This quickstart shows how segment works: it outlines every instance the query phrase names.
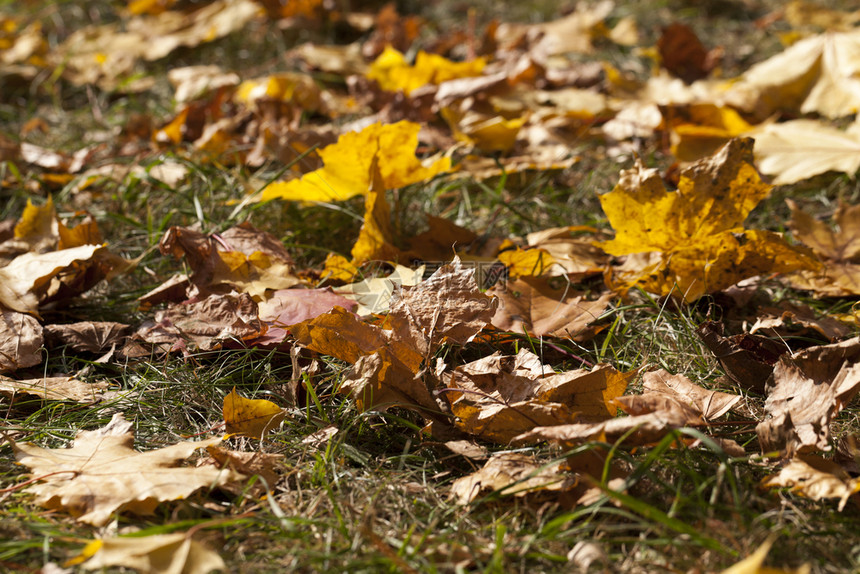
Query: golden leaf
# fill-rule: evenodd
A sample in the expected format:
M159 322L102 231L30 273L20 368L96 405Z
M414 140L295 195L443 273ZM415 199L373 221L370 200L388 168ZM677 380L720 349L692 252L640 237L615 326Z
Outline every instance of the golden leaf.
M227 433L244 435L253 438L261 439L265 432L277 427L285 417L285 411L272 402L264 399L247 399L239 395L234 387L231 392L225 396L223 403L223 415L226 425Z
M369 79L376 80L383 90L392 91L403 90L407 95L417 88L429 84L436 84L455 79L479 76L486 64L486 60L482 58L460 63L451 61L441 56L420 51L417 54L414 66L409 65L402 53L388 45L383 52L371 65L366 74Z
M281 199L303 201L337 201L368 193L372 186L371 166L376 160L383 189L392 189L429 179L450 169L451 165L450 158L441 158L425 168L415 154L418 143L419 124L405 121L392 124L372 124L360 132L352 132L341 135L337 142L318 151L325 165L321 168L306 174L301 179L272 183L262 190L261 200Z
M674 292L690 302L706 293L727 287L744 278L765 273L784 272L817 267L817 263L809 250L790 246L777 233L743 229L742 225L750 211L769 194L771 187L761 181L752 164L752 140L747 137L732 140L712 157L698 161L682 172L678 190L671 192L666 190L656 170L647 169L638 161L636 168L622 172L620 181L613 191L600 197L603 208L616 233L615 239L597 244L611 255L652 254L641 262L629 257L628 265L610 276L609 284L622 291L637 285L664 296Z

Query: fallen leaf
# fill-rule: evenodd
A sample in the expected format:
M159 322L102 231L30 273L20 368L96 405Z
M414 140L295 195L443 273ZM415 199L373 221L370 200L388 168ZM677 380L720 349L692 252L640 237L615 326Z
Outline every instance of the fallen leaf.
M774 366L781 355L789 351L789 347L762 336L744 333L727 337L723 336L724 327L721 322L707 321L697 327L696 332L708 348L718 360L727 376L743 390L753 390L760 393L764 392L766 383L773 373Z
M645 373L643 377L643 388L646 393L666 397L685 406L693 408L705 421L716 419L724 415L741 400L742 396L707 389L695 384L687 377L681 374L671 374L662 369ZM617 398L616 402L635 399L636 395L628 395Z
M396 341L390 341L389 332L360 320L353 314L340 307L336 307L329 312L310 320L293 325L291 331L297 342L308 349L355 364L361 356L372 354L380 349L391 347L393 353L413 372L417 372L423 357L410 347Z
M35 253L26 253L18 256L10 263L0 269L0 303L13 310L36 315L40 304L50 296L63 292L66 296L84 291L106 275L104 265L100 265L99 257L108 253L106 249L97 245L87 245L73 248L39 254ZM92 267L96 273L87 274L87 267Z
M87 321L68 324L48 325L44 326L44 333L48 342L52 346L66 345L72 350L80 352L101 353L107 351L114 346L122 346L130 329L129 325L113 322L101 322Z
M768 384L765 411L772 417L756 425L756 429L763 452L782 451L790 456L796 453L805 454L815 450L829 449L830 423L860 390L860 338L856 337L840 343L814 347L781 356L774 369L772 384Z
M261 201L276 199L307 201L337 201L368 193L371 188L372 178L371 167L376 162L384 189L392 189L429 179L450 169L450 158L440 159L425 167L415 155L420 125L404 121L394 124L386 125L379 123L373 124L359 132L350 132L340 136L338 142L317 151L325 164L323 168L304 175L301 179L269 184L262 192Z
M657 47L660 57L660 64L665 68L688 84L706 77L717 63L715 56L719 51L710 54L696 35L692 28L680 22L675 22L663 28L662 33L657 43Z
M831 498L839 499L838 510L842 511L850 497L860 491L860 479L854 478L840 465L832 461L815 455L808 454L794 458L785 464L777 474L766 477L762 482L762 486L769 488L789 488L794 492L813 500L819 500Z
M29 468L38 481L24 490L34 495L36 503L49 509L69 511L78 521L98 526L106 525L115 513L128 511L137 514L152 514L160 502L185 498L201 488L210 488L242 479L242 475L232 470L220 470L212 468L183 468L176 466L198 449L219 443L222 439L214 438L196 442L183 442L163 448L141 453L133 449L134 435L130 430L132 423L125 421L121 413L116 413L106 427L91 431L78 431L71 448L47 449L27 443L11 443L19 463Z
M569 448L591 441L614 443L623 438L624 444L629 446L654 444L673 430L702 422L691 409L675 408L673 409L663 409L639 415L615 418L595 423L576 423L534 428L513 438L512 444L534 444L545 440Z
M475 270L462 265L458 257L452 262L444 265L435 271L431 277L415 286L400 286L390 306L387 322L395 337L416 349L418 353L429 356L445 341L463 346L478 334L491 320L496 308L496 301L480 291L475 280Z
M267 233L260 231L246 223L232 228L219 235L208 235L189 228L170 227L159 243L159 250L164 255L170 254L177 258L186 257L193 272L189 279L203 295L228 286L250 295L258 300L263 299L269 290L285 289L302 283L292 272L292 259L279 240Z
M600 26L613 9L613 1L603 1L590 5L577 5L574 12L559 19L544 23L531 25L504 23L499 25L495 35L500 50L504 52L524 43L529 52L538 55L542 58L570 52L581 53L590 53L594 50L592 39L602 35Z
M681 162L691 162L712 155L733 138L740 136L750 136L760 132L753 132L753 127L734 108L706 103L696 103L683 106L666 106L662 112L665 116L667 127L671 132L672 152ZM755 157L760 158L760 141L756 134Z
M776 186L795 183L829 171L843 172L853 178L860 167L860 123L852 123L847 130L841 130L819 121L806 119L798 119L782 123L771 123L747 132L751 136L755 138L755 154L757 165L762 173L774 176L772 181Z
M823 338L828 342L833 342L848 336L851 332L849 327L831 316L823 316L819 317L811 307L793 304L784 300L777 308L767 308L761 309L755 322L749 329L749 333L753 335L759 333L763 336L775 339L793 341L812 341Z
M414 270L401 265L395 265L394 270L386 277L372 277L359 282L341 286L334 289L335 293L347 299L354 300L357 304L357 309L352 310L359 316L364 317L374 314L382 314L388 312L391 299L396 288L403 286L415 286L423 280L424 266ZM349 307L340 305L345 308Z
M377 81L382 89L390 91L402 90L407 95L419 87L430 84L434 85L460 78L479 76L486 64L485 60L481 58L466 62L454 62L436 54L431 54L419 49L415 59L415 64L411 65L407 62L403 54L389 45L384 50L369 67L365 75L370 79Z
M493 492L520 497L539 492L547 492L560 493L574 488L578 482L578 478L563 471L564 462L555 462L541 465L532 456L522 453L511 453L503 452L493 455L479 471L456 480L451 487L451 495L459 505L469 504L481 495Z
M14 371L18 369L33 366L42 362L41 350L43 343L43 329L38 321L30 315L0 307L0 373Z
M749 111L755 110L760 117L766 117L776 111L808 113L818 113L829 118L836 118L855 113L860 105L860 81L857 77L859 68L855 56L860 44L860 32L855 29L847 32L829 32L801 40L775 56L751 67L730 87L728 96L733 98L734 105Z
M597 244L607 252L616 256L652 252L659 253L659 258L639 268L629 268L623 275L617 270L610 275L610 283L622 291L639 284L649 291L664 295L674 294L690 302L704 294L728 287L746 277L767 273L794 271L803 268L813 268L818 264L807 250L790 246L775 232L742 229L748 213L770 192L770 186L762 182L752 165L752 139L733 139L712 157L695 163L682 171L678 190L672 193L666 190L656 170L646 169L639 159L636 168L622 172L620 181L613 191L600 197L603 208L616 233L615 239Z
M206 574L213 570L226 570L225 563L218 554L196 541L186 532L174 532L169 534L160 534L144 536L117 537L98 539L88 543L78 556L68 561L65 566L81 565L84 570L101 570L112 567L132 568L146 574Z
M819 257L823 266L817 271L804 271L792 275L790 279L795 288L811 290L820 295L827 296L850 296L860 294L860 214L860 206L850 206L841 202L833 216L834 228L804 212L794 201L786 200L793 214L789 225L795 238L811 248Z
M144 15L125 20L121 26L117 23L82 27L71 34L51 53L57 65L63 65L63 76L76 85L95 84L106 90L113 90L120 81L131 75L138 60L154 61L163 58L178 48L185 46L191 47L220 38L240 29L261 13L259 5L251 0L230 1L217 0L189 12L175 11L166 11L154 16ZM124 82L123 90L141 89L147 86L146 82Z
M592 370L579 370L557 373L550 367L541 363L538 357L522 348L516 356L502 356L500 352L459 367L443 375L446 391L445 396L454 415L458 417L457 426L470 434L502 444L507 444L512 438L537 426L555 426L582 420L599 420L612 417L617 412L612 400L623 394L629 382L637 372L620 373L608 365L598 365Z
M270 431L278 427L285 417L285 411L273 402L263 399L247 399L239 395L234 387L230 393L224 397L223 406L223 417L226 424L226 433L231 434L237 434L261 440L266 431Z
M108 382L103 381L87 383L68 376L54 377L48 377L24 380L15 380L0 376L0 392L13 396L17 393L22 393L40 397L45 400L64 401L72 401L87 404L92 404L100 400L104 391L111 387Z
M549 275L582 274L601 274L609 261L607 254L601 249L594 245L594 241L603 237L596 228L585 226L569 226L567 227L550 228L528 234L527 239L528 244L545 252L551 257L553 265L548 270Z
M247 294L231 295L213 295L199 301L172 305L166 309L157 312L153 320L145 321L138 329L133 339L161 347L165 351L181 350L185 352L197 350L210 350L218 348L229 341L238 342L257 339L265 332L266 327L258 317L257 305Z
M495 286L486 292L497 297L500 303L492 319L493 326L501 330L519 333L526 333L535 337L549 336L567 338L581 342L591 339L600 329L595 323L607 308L613 294L605 293L595 300L591 300L558 278L527 277Z
M269 298L259 304L258 318L266 325L265 333L259 338L253 340L253 345L257 346L283 343L288 337L288 328L292 325L314 318L330 311L335 307L340 307L354 313L358 304L350 299L336 294L329 287L320 289L286 289L273 292Z
M400 406L416 410L427 419L447 422L447 417L443 414L422 373L418 373L418 369L406 362L388 348L382 348L370 354L359 357L353 366L341 381L339 392L355 399L357 407L362 411L372 409L385 410L394 406ZM419 357L415 355L407 355L406 361Z
M498 256L499 261L506 266L508 276L513 279L524 277L536 277L547 274L554 264L551 256L545 251L539 248L531 249L524 249L517 247L513 249L503 249Z

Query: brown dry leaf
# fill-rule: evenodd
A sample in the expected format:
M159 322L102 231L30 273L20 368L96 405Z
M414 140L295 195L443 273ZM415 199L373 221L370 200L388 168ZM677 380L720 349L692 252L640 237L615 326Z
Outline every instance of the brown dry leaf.
M567 227L550 228L528 234L527 241L529 246L543 250L552 258L553 266L547 271L552 275L579 274L591 274L602 273L609 260L607 254L601 249L594 245L594 241L603 237L596 228L585 226L569 226Z
M820 295L827 296L853 296L860 295L860 205L850 206L841 202L833 216L834 228L804 212L794 201L786 200L792 211L792 219L789 224L795 238L811 248L822 259L823 266L818 272L810 271L802 272L791 276L792 284L797 288L811 290Z
M456 177L461 177L465 175L480 181L497 177L528 171L542 172L566 169L574 165L581 159L576 156L566 157L560 157L556 154L547 154L542 150L525 150L525 153L498 158L469 155L457 166Z
M818 113L829 118L836 118L855 113L860 105L860 65L856 56L860 46L860 31L853 29L847 32L829 32L799 41L781 53L750 68L729 89L728 96L736 107L749 111L755 110L759 117L766 117L777 111L785 112Z
M224 397L223 406L223 417L226 424L226 430L228 434L238 434L252 438L261 439L265 432L278 427L285 417L285 411L273 402L263 399L247 399L239 395L234 386L232 391Z
M616 232L615 239L597 244L608 253L616 256L654 252L660 255L644 265L614 270L608 278L610 284L623 291L637 284L652 292L680 297L690 302L705 294L726 288L744 278L765 273L784 272L816 267L817 263L808 250L790 246L775 232L743 229L743 223L750 211L770 193L770 186L762 182L752 164L752 139L732 139L713 157L698 161L682 171L678 191L668 192L656 170L648 169L638 160L636 168L622 172L620 181L612 192L600 196L601 204Z
M492 325L501 330L519 333L525 332L534 337L549 336L567 338L581 342L591 339L601 329L595 323L606 309L614 294L605 293L595 300L586 299L585 294L577 292L561 278L527 277L495 286L486 293L498 297L500 303L492 319Z
M543 493L551 492L558 494L571 490L578 484L577 476L564 472L565 462L555 462L541 465L529 454L501 452L492 456L480 470L470 475L458 479L451 485L451 496L460 504L465 505L470 503L483 494L494 492L521 497L538 492Z
M122 346L131 326L114 322L102 322L88 321L69 324L63 324L45 325L44 331L48 344L54 346L66 345L72 350L80 352L100 353L105 352L114 346Z
M261 14L260 6L250 0L216 0L189 12L166 11L154 16L143 15L124 20L121 28L118 23L85 27L74 32L52 53L57 65L63 65L64 76L75 85L95 84L106 90L115 89L119 81L131 74L138 60L154 61L163 58L178 48L185 46L191 47L218 39L242 28L250 21ZM123 83L123 89L127 91L147 87L148 82Z
M852 178L860 167L860 123L854 122L845 130L841 130L816 120L800 119L781 123L769 123L746 133L756 139L755 154L757 165L762 173L774 176L772 181L776 185L791 184L830 171L844 172Z
M13 310L36 315L40 304L50 297L61 295L69 296L84 291L96 283L108 273L103 262L108 254L107 249L97 245L85 245L78 247L44 253L26 253L17 257L4 267L0 267L0 303Z
M772 417L756 426L763 452L782 451L789 456L799 453L804 454L816 450L825 450L829 448L830 424L833 419L860 390L860 336L840 343L809 348L780 358L774 369L772 384L768 385L768 395L764 410Z
M0 306L0 373L14 371L19 368L24 368L39 364L42 360L41 349L43 342L43 330L39 322L33 317L27 314L7 309Z
M358 42L344 45L326 45L314 43L304 43L291 51L312 68L344 76L357 75L363 75L366 71L367 65L361 53L362 44Z
M741 400L742 396L706 389L696 384L682 374L673 375L662 369L643 374L643 387L645 392L666 397L685 406L692 407L705 421L717 419L726 413ZM635 396L623 396L615 400L620 401L635 398ZM625 409L631 415L630 410Z
M237 86L240 82L239 76L233 72L226 72L217 65L196 65L170 69L167 73L168 80L174 88L174 98L179 105L202 98L219 89Z
M13 396L17 393L23 393L40 397L45 400L68 401L90 404L97 402L101 399L102 393L111 386L108 382L103 381L88 383L67 376L22 380L15 380L0 376L0 393L7 394Z
M280 344L287 339L289 326L312 319L330 311L337 306L354 313L358 304L350 299L336 294L330 287L319 289L286 289L273 292L269 298L259 304L259 318L267 327L263 336L253 341L254 346Z
M517 356L502 356L500 352L456 368L442 376L448 392L444 395L450 404L452 413L458 417L457 426L470 434L506 445L513 437L537 426L551 426L569 423L579 419L600 420L614 416L617 410L611 401L624 393L628 383L637 372L620 373L608 365L599 365L590 371L581 369L556 374L551 367L541 364L539 357L522 348Z
M170 254L177 258L186 257L192 270L191 281L203 294L229 286L246 293L259 300L263 298L268 290L284 289L298 285L302 281L292 274L292 258L279 241L271 234L258 230L246 222L217 235L208 235L189 228L171 227L160 241L159 248L163 255Z
M445 341L460 345L466 344L491 321L497 305L496 300L481 292L476 283L474 268L464 267L456 256L452 263L441 266L431 277L415 286L401 286L390 305L387 323L396 339L409 345L422 355L431 356Z
M657 47L660 57L660 64L674 75L689 84L706 77L717 64L720 50L708 52L693 30L683 23L675 22L663 28L662 33L657 43Z
M208 446L207 451L214 463L220 468L229 467L248 477L256 475L262 478L265 482L267 489L271 491L275 486L279 478L276 468L284 459L284 454L266 453L258 451L246 452L230 450L217 446Z
M145 574L207 574L213 570L226 570L225 564L218 554L191 538L188 532L176 532L168 534L159 534L146 536L118 537L98 539L88 543L79 555L65 563L64 566L80 565L85 570L102 570L112 567L132 568Z
M144 322L132 339L159 346L164 351L181 350L185 352L216 349L228 342L239 342L256 339L265 332L266 327L258 317L257 304L245 293L226 295L210 295L204 299L194 302L172 305L166 309L156 313L154 320Z
M14 230L14 238L27 244L27 251L38 252L53 250L56 246L59 234L57 213L52 198L50 195L42 206L33 204L29 199Z
M443 423L446 419L439 416L441 409L425 380L432 381L426 373L418 373L414 365L409 365L388 348L382 348L371 354L361 356L342 380L338 391L354 398L360 411L372 409L385 410L393 406L402 406L416 410L428 419L437 419ZM407 360L418 356L407 356Z
M98 526L107 525L114 513L126 511L138 514L152 514L160 502L185 498L201 488L211 488L242 479L243 475L235 471L210 468L183 468L177 466L193 454L195 450L219 443L222 439L214 438L196 442L183 442L159 449L141 453L133 450L134 434L130 431L132 423L125 421L121 413L116 413L106 427L91 431L79 431L71 448L47 449L27 443L11 443L18 462L29 468L35 477L41 477L40 481L26 488L25 492L35 495L35 502L49 509L69 511L78 521Z
M576 423L536 428L514 437L512 444L532 444L544 441L549 441L568 449L591 440L613 443L624 437L624 444L629 446L653 444L662 439L669 431L687 426L701 424L701 420L692 409L680 407L676 405L661 404L659 410L639 415L615 418L596 423Z
M838 511L842 511L850 497L860 491L860 479L852 477L842 466L832 461L816 455L808 454L795 457L784 465L777 474L766 477L762 482L762 486L770 488L790 488L794 492L813 500L819 500L829 498L835 498L839 499Z
M560 19L544 23L531 25L503 23L498 26L495 32L495 40L501 53L524 44L529 52L542 58L570 52L589 53L593 52L592 38L603 35L601 28L604 20L612 11L614 4L610 1L603 1L592 5L578 4L574 12Z
M399 342L390 340L389 332L360 320L353 314L340 307L336 307L329 312L310 320L293 325L290 330L299 344L313 351L355 364L360 357L372 354L378 350L390 347L393 354L414 372L418 370L423 359L415 350Z
M755 322L749 329L750 334L760 333L764 336L783 340L790 339L794 341L811 340L824 338L828 342L833 342L850 334L851 328L831 316L818 317L811 307L803 305L796 305L786 301L782 301L778 308L762 308Z
M449 261L456 252L464 251L480 237L475 232L460 226L447 219L427 214L428 230L409 239L409 253L424 261Z
M766 383L772 374L775 365L780 356L789 351L788 347L762 336L744 333L727 337L723 335L724 327L722 323L709 321L698 326L696 332L708 348L719 361L727 376L743 390L753 390L760 393L764 392Z

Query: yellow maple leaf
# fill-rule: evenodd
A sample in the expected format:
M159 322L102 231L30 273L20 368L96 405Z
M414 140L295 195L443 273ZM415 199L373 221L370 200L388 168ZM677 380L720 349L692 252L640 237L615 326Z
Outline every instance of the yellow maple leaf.
M337 201L368 193L371 188L371 167L376 161L382 188L392 189L429 179L451 169L450 158L442 158L425 167L415 155L420 125L412 122L402 121L394 124L374 123L361 131L342 134L336 143L319 150L324 166L297 179L284 182L275 182L265 187L259 200L282 199L304 201Z
M540 276L547 272L554 263L552 256L546 251L540 248L524 249L518 247L514 250L508 250L500 252L498 256L499 261L507 267L509 277L514 278L525 276Z
M817 262L809 249L790 246L777 233L743 229L743 222L754 207L769 194L771 186L761 181L752 164L752 138L735 138L711 157L698 161L682 172L677 191L667 192L656 170L645 169L641 162L633 169L623 172L620 181L613 191L600 197L602 206L616 233L615 239L597 244L611 255L656 254L640 264L629 258L627 267L610 277L610 285L622 291L637 285L661 295L667 295L677 290L689 302L706 293L727 287L744 278L763 273L784 272L815 267Z
M285 416L284 410L272 402L264 399L247 399L239 395L234 387L231 392L225 396L223 404L223 415L226 425L226 429L229 434L239 434L253 438L260 439L265 432L278 426Z
M366 75L369 79L376 80L382 89L388 91L396 91L403 90L407 95L417 88L429 84L437 84L454 79L479 76L486 65L486 59L480 58L466 62L454 62L438 55L419 51L416 57L414 66L409 64L403 54L389 45L371 65Z
M738 112L731 108L702 103L703 104L693 104L685 108L673 110L670 122L672 133L672 153L683 162L694 161L712 154L730 139L750 131L753 127L743 119Z

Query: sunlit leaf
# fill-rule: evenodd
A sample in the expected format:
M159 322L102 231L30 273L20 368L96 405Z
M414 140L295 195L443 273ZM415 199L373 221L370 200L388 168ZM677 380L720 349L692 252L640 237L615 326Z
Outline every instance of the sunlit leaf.
M453 79L479 76L487 63L484 59L480 58L467 62L453 62L441 56L422 51L418 52L414 65L410 65L399 51L389 46L379 56L371 65L366 73L367 77L377 81L384 90L395 91L402 90L407 94L420 87L429 84L438 84Z
M817 263L808 250L790 246L777 234L769 231L745 230L742 226L748 214L770 191L770 186L761 181L752 164L752 139L734 139L712 157L702 160L683 170L677 191L667 191L656 170L647 169L639 162L634 169L623 172L620 181L612 192L600 196L601 204L616 233L615 239L598 244L607 252L615 256L652 253L651 259L638 265L632 258L628 267L619 269L610 282L623 291L637 284L662 295L673 293L691 302L704 294L730 286L743 278L765 273L784 272L816 267Z
M344 200L357 195L367 194L371 188L371 165L377 163L383 189L391 189L426 180L449 170L451 164L448 158L439 159L425 167L415 155L420 125L405 121L394 124L372 124L360 132L352 132L342 135L337 142L318 151L324 163L324 167L295 180L271 183L263 191L261 200L280 199L307 201L325 201Z
M226 430L228 434L238 434L252 438L261 439L265 432L270 431L278 427L285 416L284 410L274 403L264 399L247 399L239 395L234 387L230 393L225 396L223 403L223 417L226 424Z

